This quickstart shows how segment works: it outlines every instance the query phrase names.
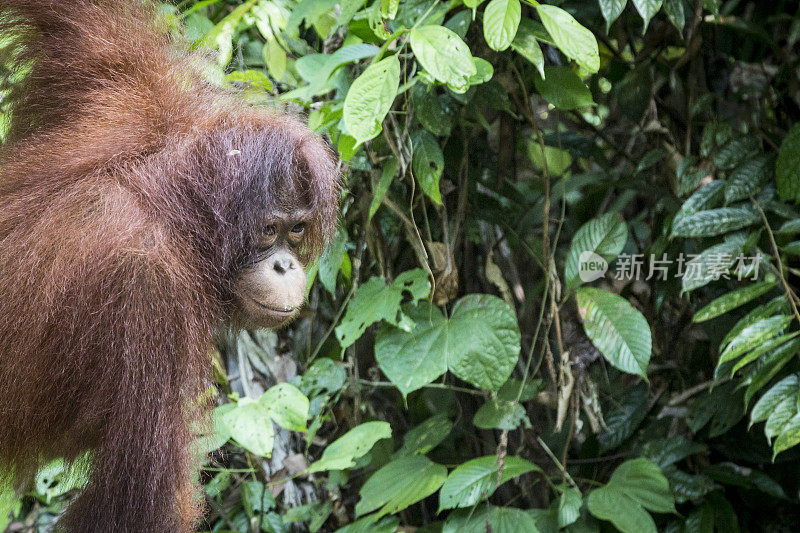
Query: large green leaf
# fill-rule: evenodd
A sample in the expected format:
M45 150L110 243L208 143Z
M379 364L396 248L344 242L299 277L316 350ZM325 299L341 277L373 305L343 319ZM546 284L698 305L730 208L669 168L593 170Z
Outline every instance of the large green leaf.
M532 471L542 471L539 467L525 459L513 456L506 456L503 463L503 470L498 484L498 458L494 454L470 460L460 465L449 474L441 489L439 496L440 505L439 512L445 509L469 507L492 495L499 485L511 479Z
M627 461L617 468L606 485L591 492L587 500L588 509L596 517L611 521L622 533L642 533L656 530L655 523L646 510L659 513L675 512L674 501L668 482L657 465L646 459L641 458Z
M609 292L589 287L582 287L577 290L577 302L585 331L593 343L613 366L625 372L639 375L645 378L651 354L651 332L646 320L642 314L621 297Z
M368 422L357 426L329 445L325 449L320 459L310 465L307 471L310 473L328 470L340 470L350 468L355 465L355 460L367 454L375 443L382 439L391 437L391 428L387 422Z
M543 98L556 107L563 110L570 110L593 105L592 95L588 88L574 72L568 67L548 67L544 68L545 77L535 77L534 85Z
M380 469L366 481L359 492L361 498L355 508L356 516L361 516L379 508L378 517L397 512L423 499L437 491L445 481L447 474L446 467L435 463L423 456L417 455L410 455L394 460Z
M371 324L382 320L407 331L411 331L414 326L414 322L402 313L400 305L405 293L410 296L412 302L416 302L420 299L428 296L430 289L427 273L421 269L414 269L401 273L388 287L382 278L374 277L361 285L349 303L344 317L335 330L336 336L343 349L353 344Z
M436 203L441 206L442 202L439 187L439 181L444 168L444 157L436 139L427 130L418 130L411 134L411 141L413 153L412 164L415 178L419 183L424 193Z
M515 316L507 304L497 297L489 295L471 294L459 300L453 308L450 319L445 318L439 309L422 301L418 307L404 306L404 310L417 324L411 333L386 325L382 326L377 335L375 347L376 360L389 379L405 394L428 384L449 369L457 376L476 386L492 390L498 390L509 377L517 361L520 348L520 334Z
M632 0L632 2L643 19L644 21L643 33L646 32L649 22L656 13L658 12L662 5L662 0Z
M348 133L360 144L376 136L381 132L383 120L391 108L398 90L400 79L400 63L396 56L392 55L370 66L353 82L345 98L343 116Z
M588 71L594 73L598 71L600 64L598 44L593 34L573 18L569 13L558 7L551 5L539 4L536 8L542 22L558 48L568 57L576 61L579 66Z
M800 122L792 128L787 136L783 140L780 147L776 167L777 187L780 198L785 201L800 202Z
M456 93L464 93L470 87L469 79L477 73L469 48L459 36L447 28L437 25L425 25L410 31L410 45L417 59L424 69L439 81L446 84Z
M508 48L515 36L521 20L521 5L519 0L491 0L484 10L483 25L483 31L486 41L490 48L497 51L502 51Z
M601 276L604 272L589 271L586 267L581 265L581 259L588 261L593 259L592 254L600 257L605 263L605 267L621 252L627 240L628 233L626 224L616 213L608 213L583 225L574 235L565 264L565 280L568 287L573 288L578 286L583 282L591 281ZM587 279L581 279L581 274Z

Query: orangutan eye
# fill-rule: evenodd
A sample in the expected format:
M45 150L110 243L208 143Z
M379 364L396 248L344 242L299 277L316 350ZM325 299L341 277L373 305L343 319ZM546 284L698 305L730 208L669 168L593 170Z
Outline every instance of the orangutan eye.
M304 223L297 223L291 230L292 233L297 234L302 234L306 228L306 224Z

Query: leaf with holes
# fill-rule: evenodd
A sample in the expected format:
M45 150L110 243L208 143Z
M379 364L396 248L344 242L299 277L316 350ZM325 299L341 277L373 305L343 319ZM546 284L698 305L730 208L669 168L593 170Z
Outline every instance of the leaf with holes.
M625 372L639 375L646 379L646 371L651 355L651 332L646 320L642 314L621 297L606 291L588 287L582 287L577 290L578 307L585 331L593 343L613 366Z
M502 51L508 48L515 36L521 20L521 5L519 0L491 0L484 10L483 25L483 31L485 39L490 48L497 51Z
M411 134L411 141L413 153L412 166L416 180L418 181L424 193L436 203L441 206L442 202L439 187L439 180L444 169L444 160L442 152L436 139L427 130L418 130Z
M398 58L393 55L369 66L352 84L345 98L343 113L344 122L348 133L360 144L378 135L382 129L382 122L389 111L396 96L400 80L400 64Z
M598 44L596 39L592 33L578 22L567 12L556 6L539 4L536 8L542 22L558 48L568 57L576 61L578 65L589 72L596 73L599 69L600 64Z

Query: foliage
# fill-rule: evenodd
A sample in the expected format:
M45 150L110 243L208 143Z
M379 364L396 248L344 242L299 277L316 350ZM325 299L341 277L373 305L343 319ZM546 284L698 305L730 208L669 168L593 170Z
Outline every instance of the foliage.
M199 475L209 507L209 530L391 532L402 526L427 531L685 531L790 530L796 526L800 432L800 317L796 287L800 272L800 82L797 77L800 16L788 4L730 0L554 0L548 3L523 0L190 0L161 6L167 27L211 55L208 80L236 88L253 103L306 113L311 128L328 137L342 159L347 190L342 199L341 230L319 263L309 269L321 281L310 286L308 316L277 335L250 331L222 345L215 366L219 404L214 413L214 430L198 444L212 455ZM19 503L6 505L17 519L45 528L79 485L64 464L53 464Z

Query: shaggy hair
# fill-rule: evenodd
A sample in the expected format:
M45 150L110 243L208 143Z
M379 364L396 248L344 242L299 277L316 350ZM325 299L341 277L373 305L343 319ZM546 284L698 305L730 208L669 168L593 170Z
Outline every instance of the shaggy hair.
M238 273L253 259L258 233L273 212L301 209L314 213L300 255L305 261L318 254L336 226L339 180L335 160L325 143L294 118L249 107L202 80L194 57L175 47L169 34L154 23L153 5L138 0L0 0L0 52L12 75L3 83L10 122L6 143L0 149L0 417L0 463L19 489L25 486L43 463L59 456L72 461L91 450L94 463L88 484L59 524L72 532L190 532L201 513L190 472L200 459L189 454L193 437L186 420L204 420L208 409L198 398L208 382L208 353L214 332L236 320L232 293Z

